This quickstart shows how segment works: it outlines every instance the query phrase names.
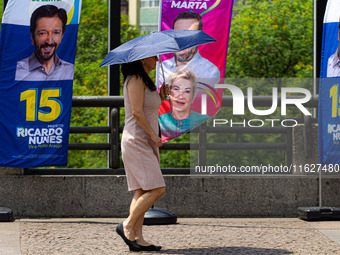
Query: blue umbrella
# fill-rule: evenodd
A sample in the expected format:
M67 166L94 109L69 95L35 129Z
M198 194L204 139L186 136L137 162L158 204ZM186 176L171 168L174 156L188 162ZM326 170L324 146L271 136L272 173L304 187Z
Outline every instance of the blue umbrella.
M200 30L167 30L163 31L155 32L139 37L121 45L118 47L110 51L105 58L100 66L101 67L114 64L128 63L145 58L162 54L176 52L195 46L216 41L216 40L204 32Z

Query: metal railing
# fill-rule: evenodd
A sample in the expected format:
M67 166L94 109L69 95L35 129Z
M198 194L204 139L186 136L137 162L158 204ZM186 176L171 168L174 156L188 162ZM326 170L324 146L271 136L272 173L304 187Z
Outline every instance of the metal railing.
M192 133L198 133L199 139L199 143L164 143L160 150L198 150L199 157L198 158L198 165L205 165L206 161L206 150L286 150L286 164L291 164L292 160L292 127L213 127L203 124L190 132ZM124 174L124 169L119 168L120 156L120 146L119 135L122 131L124 127L119 126L119 108L124 106L124 100L122 96L74 96L72 103L72 107L110 107L110 125L98 127L70 127L70 133L96 133L109 134L110 139L108 143L69 143L69 150L106 150L110 152L110 168L106 169L69 169L65 168L43 169L25 169L25 174L118 174ZM227 133L250 134L260 133L269 134L282 134L286 136L285 143L207 143L207 133ZM304 118L297 119L298 123L304 123L304 140L305 156L308 157L311 153L312 148L310 139L308 137L311 131L312 123L316 123L316 119L309 116L302 117ZM252 98L254 107L270 107L272 104L272 96L256 96ZM164 174L186 174L190 173L190 169L186 168L161 169ZM314 108L318 108L318 94L308 102L304 104L305 107ZM222 107L232 107L233 100L231 96L224 96L222 100ZM297 96L288 97L288 99L302 98ZM278 106L281 102L281 98L278 96ZM245 104L247 101L247 97L245 97Z

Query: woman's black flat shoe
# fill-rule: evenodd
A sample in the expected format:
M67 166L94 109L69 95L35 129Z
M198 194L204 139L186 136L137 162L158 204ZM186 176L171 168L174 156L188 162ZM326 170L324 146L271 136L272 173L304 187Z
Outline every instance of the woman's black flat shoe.
M135 241L131 241L125 236L123 228L123 224L121 223L120 222L116 228L116 232L121 236L124 241L129 247L130 251L141 251L141 246L134 240Z
M134 251L139 252L137 251L142 251L141 246L136 242L138 241L132 241L133 245L129 245L129 249L130 251Z
M161 250L162 246L158 246L152 245L147 246L139 245L141 247L141 251L157 251Z

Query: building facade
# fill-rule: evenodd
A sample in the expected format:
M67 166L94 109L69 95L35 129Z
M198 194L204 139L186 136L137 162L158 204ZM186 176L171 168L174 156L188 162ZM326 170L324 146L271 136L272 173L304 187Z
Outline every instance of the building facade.
M160 0L129 0L128 3L128 7L129 23L132 25L138 25L141 31L158 31L158 24L159 10Z

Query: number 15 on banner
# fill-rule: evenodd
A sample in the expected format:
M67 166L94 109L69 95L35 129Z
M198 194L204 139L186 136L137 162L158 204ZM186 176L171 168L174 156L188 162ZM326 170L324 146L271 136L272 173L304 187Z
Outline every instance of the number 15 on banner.
M330 89L330 93L329 97L331 98L332 102L332 114L331 116L335 118L336 117L340 116L340 108L338 108L340 102L339 93L339 86L338 84L333 86Z
M37 121L37 120L45 122L50 122L56 120L61 114L63 109L62 104L57 98L61 97L61 88L54 88L52 89L42 89L41 91L40 102L38 97L39 93L38 89L29 89L25 91L20 94L20 101L26 101L26 121ZM39 105L37 104L39 100Z

